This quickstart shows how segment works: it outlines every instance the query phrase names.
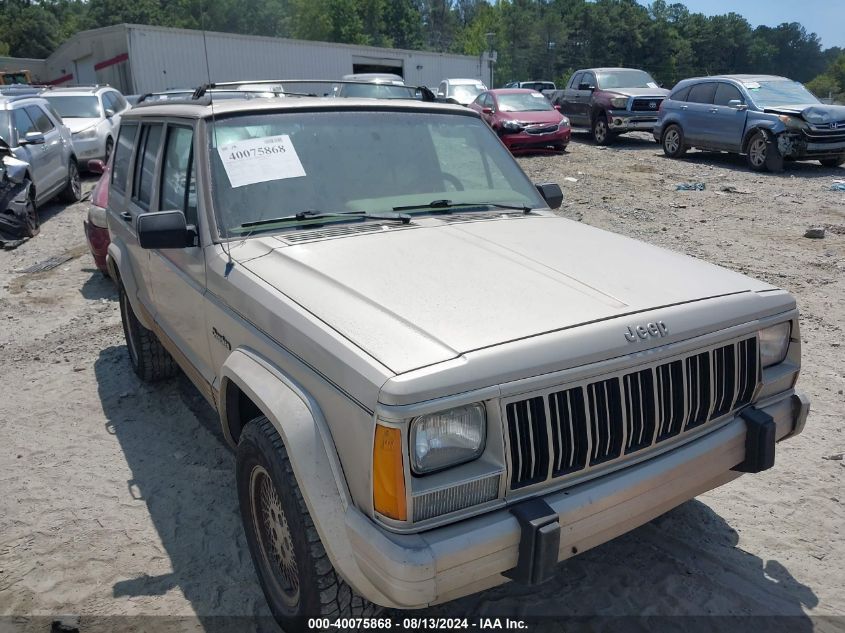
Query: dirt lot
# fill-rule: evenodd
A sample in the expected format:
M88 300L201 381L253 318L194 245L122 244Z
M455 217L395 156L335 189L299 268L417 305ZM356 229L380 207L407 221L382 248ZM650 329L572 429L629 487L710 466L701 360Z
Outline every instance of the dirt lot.
M231 454L217 429L215 415L185 378L157 386L142 385L128 365L114 287L94 269L82 232L84 203L64 208L55 204L44 211L42 234L14 252L0 252L0 348L4 411L0 428L0 615L17 616L0 622L26 628L31 616L65 613L82 615L82 631L98 628L96 615L192 615L171 623L181 630L223 630L225 621L216 616L249 616L238 622L236 630L268 630L267 611L252 568L238 516ZM845 400L845 194L829 191L832 180L845 177L845 169L824 169L815 164L790 165L780 176L749 173L739 158L693 152L686 161L665 160L648 136L626 138L610 149L597 148L578 137L563 156L521 158L521 165L535 181L557 181L566 189L563 215L676 250L764 279L796 294L801 310L804 368L799 386L813 401L805 433L779 447L775 469L749 476L682 506L642 528L563 564L554 580L538 588L507 586L427 611L433 615L479 614L612 616L619 615L792 615L789 630L839 630L845 619L809 621L805 616L845 616L845 461L829 458L845 451L842 423ZM21 274L18 270L64 252L72 259L47 273ZM124 621L105 630L151 630L153 625ZM802 237L808 226L825 226L826 238L817 241ZM676 183L706 182L705 191L675 191ZM645 268L618 274L659 276L662 271Z

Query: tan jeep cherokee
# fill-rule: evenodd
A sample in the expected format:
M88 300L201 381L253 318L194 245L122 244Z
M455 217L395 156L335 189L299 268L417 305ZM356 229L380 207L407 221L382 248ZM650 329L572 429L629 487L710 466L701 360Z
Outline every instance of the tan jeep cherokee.
M210 102L206 97L139 107L124 114L115 151L109 206L109 267L120 285L120 303L131 364L143 380L165 379L181 367L219 413L224 434L237 452L237 485L243 522L255 567L272 612L284 627L304 626L302 617L373 614L375 605L410 609L440 603L505 582L540 583L551 576L558 562L607 541L718 485L773 466L776 442L801 432L809 405L794 389L801 364L797 306L790 293L725 269L556 216L560 187L532 184L497 138L472 109L423 101L294 97Z

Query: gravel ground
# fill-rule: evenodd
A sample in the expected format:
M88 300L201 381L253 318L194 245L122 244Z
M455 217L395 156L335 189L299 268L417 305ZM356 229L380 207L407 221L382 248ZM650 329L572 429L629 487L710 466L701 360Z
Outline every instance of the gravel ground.
M214 414L185 378L153 386L143 385L133 376L127 360L114 286L94 269L81 229L86 205L55 205L44 210L42 234L13 252L0 252L0 345L5 406L0 427L0 617L0 630L11 622L19 629L44 630L38 616L66 613L81 615L82 631L97 629L97 616L172 615L191 616L168 622L173 630L224 630L223 616L248 616L237 622L236 630L267 630L267 610L255 577L238 517L231 451L223 443ZM805 616L845 616L845 461L830 458L845 452L842 420L845 383L845 193L829 191L834 179L845 179L845 169L825 169L816 164L790 165L779 175L750 173L738 157L693 151L686 160L667 160L646 134L624 138L611 148L598 148L577 135L566 155L522 157L519 162L534 181L558 181L565 189L564 216L695 256L771 282L796 294L801 311L804 366L799 386L813 402L805 433L779 447L775 469L747 476L686 504L635 531L566 562L552 581L535 589L509 585L426 611L430 615L510 614L515 615L790 615L790 630L839 630L845 619L812 622ZM24 267L63 253L71 259L47 273L21 274ZM124 620L101 630L152 630L151 621ZM676 183L705 182L705 191L675 191ZM809 226L826 228L824 240L802 237ZM661 275L648 268L619 274Z

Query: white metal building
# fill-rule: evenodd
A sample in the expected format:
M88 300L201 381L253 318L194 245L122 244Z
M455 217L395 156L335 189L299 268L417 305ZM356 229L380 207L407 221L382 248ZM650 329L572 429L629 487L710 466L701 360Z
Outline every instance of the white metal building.
M64 43L46 60L18 60L0 57L0 66L29 68L40 82L65 85L107 83L127 94L133 94L196 86L207 81L209 72L212 81L275 79L338 79L353 72L390 72L403 76L407 84L435 87L446 77L490 78L489 62L486 56L475 57L428 52L211 32L202 31L138 25L122 24L78 33ZM205 54L208 50L208 67Z

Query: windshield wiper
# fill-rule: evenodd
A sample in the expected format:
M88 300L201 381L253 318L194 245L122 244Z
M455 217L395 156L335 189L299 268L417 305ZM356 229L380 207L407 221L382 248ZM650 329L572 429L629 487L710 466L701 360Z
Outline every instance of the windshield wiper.
M276 218L264 219L242 223L237 229L251 229L258 227L269 225L300 221L325 219L354 220L361 220L368 219L398 221L404 224L408 224L412 220L410 215L398 213L372 213L361 211L337 212L320 212L312 210L306 210L289 215Z
M445 213L450 213L450 210L457 207L479 207L484 206L504 209L521 211L525 214L530 213L533 209L525 205L510 205L492 202L456 202L446 199L439 199L428 203L393 207L393 211L423 210L427 209L440 210Z

